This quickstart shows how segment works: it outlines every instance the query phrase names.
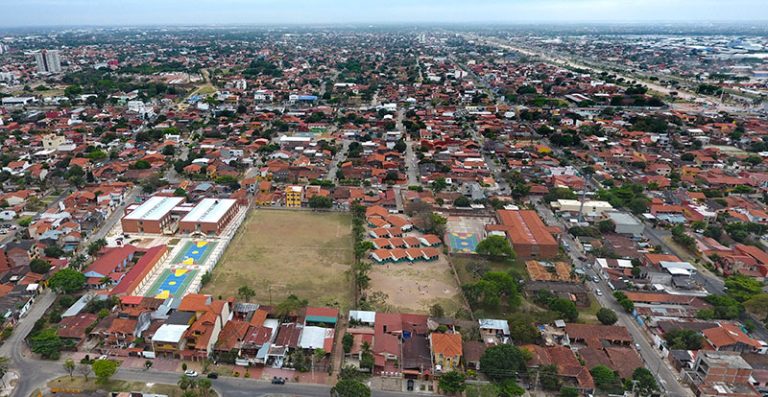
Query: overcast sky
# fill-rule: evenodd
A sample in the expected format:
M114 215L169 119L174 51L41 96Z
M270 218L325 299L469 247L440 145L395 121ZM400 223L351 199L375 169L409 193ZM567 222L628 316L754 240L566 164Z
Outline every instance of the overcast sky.
M471 22L580 22L719 21L768 20L768 0L374 0L104 0L0 0L0 26L12 27L58 25L124 25L225 24L289 24L436 22L452 23Z

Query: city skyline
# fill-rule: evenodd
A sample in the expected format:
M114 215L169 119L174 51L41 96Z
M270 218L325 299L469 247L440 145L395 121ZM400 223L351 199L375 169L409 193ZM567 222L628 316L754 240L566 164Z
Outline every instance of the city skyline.
M756 21L768 19L768 10L759 0L738 0L726 2L714 0L695 1L687 0L651 0L642 2L625 0L546 0L542 1L524 0L483 0L475 2L452 0L426 0L416 3L399 0L378 4L349 0L322 1L298 0L287 4L274 0L197 0L193 6L179 0L137 0L129 2L113 0L31 0L23 2L4 1L6 14L14 17L0 20L1 27L64 26L93 25L103 26L138 25L274 24L345 24L354 23L377 24L408 23L520 23L531 22L558 23L615 22L619 23L667 21L671 22Z

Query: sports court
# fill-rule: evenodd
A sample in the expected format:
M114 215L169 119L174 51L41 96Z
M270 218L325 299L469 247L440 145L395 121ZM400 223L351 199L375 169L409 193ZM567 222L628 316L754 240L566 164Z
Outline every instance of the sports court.
M183 296L198 271L180 268L175 269L165 269L152 286L146 293L145 296L153 297L161 299L165 299L171 296Z
M448 241L452 252L463 253L476 253L476 248L479 242L477 235L472 233L447 233L448 237Z
M204 241L188 241L180 252L174 259L172 263L174 264L191 265L199 265L204 264L207 258L213 250L216 244L216 243Z

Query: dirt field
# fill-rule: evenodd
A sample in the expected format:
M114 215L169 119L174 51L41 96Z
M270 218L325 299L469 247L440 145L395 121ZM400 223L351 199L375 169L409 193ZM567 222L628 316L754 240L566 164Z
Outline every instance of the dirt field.
M248 285L257 293L252 301L264 304L276 304L289 295L294 294L314 305L337 305L342 309L348 309L352 301L352 287L345 274L353 260L351 226L351 217L345 214L324 214L295 211L254 210L249 215L213 272L213 280L203 289L203 293L226 296L236 295L238 288L243 285Z
M442 254L439 260L432 262L416 262L412 264L394 264L380 265L374 264L370 274L371 280L369 292L381 292L387 295L387 305L389 310L414 313L428 313L430 306L437 303L443 307L447 316L453 316L458 309L465 309L461 296L448 262Z

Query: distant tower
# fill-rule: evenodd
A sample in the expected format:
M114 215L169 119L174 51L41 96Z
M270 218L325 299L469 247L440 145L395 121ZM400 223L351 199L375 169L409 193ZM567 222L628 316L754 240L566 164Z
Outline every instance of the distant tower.
M43 50L34 54L37 65L38 73L57 73L61 72L61 68L60 55L58 50Z

